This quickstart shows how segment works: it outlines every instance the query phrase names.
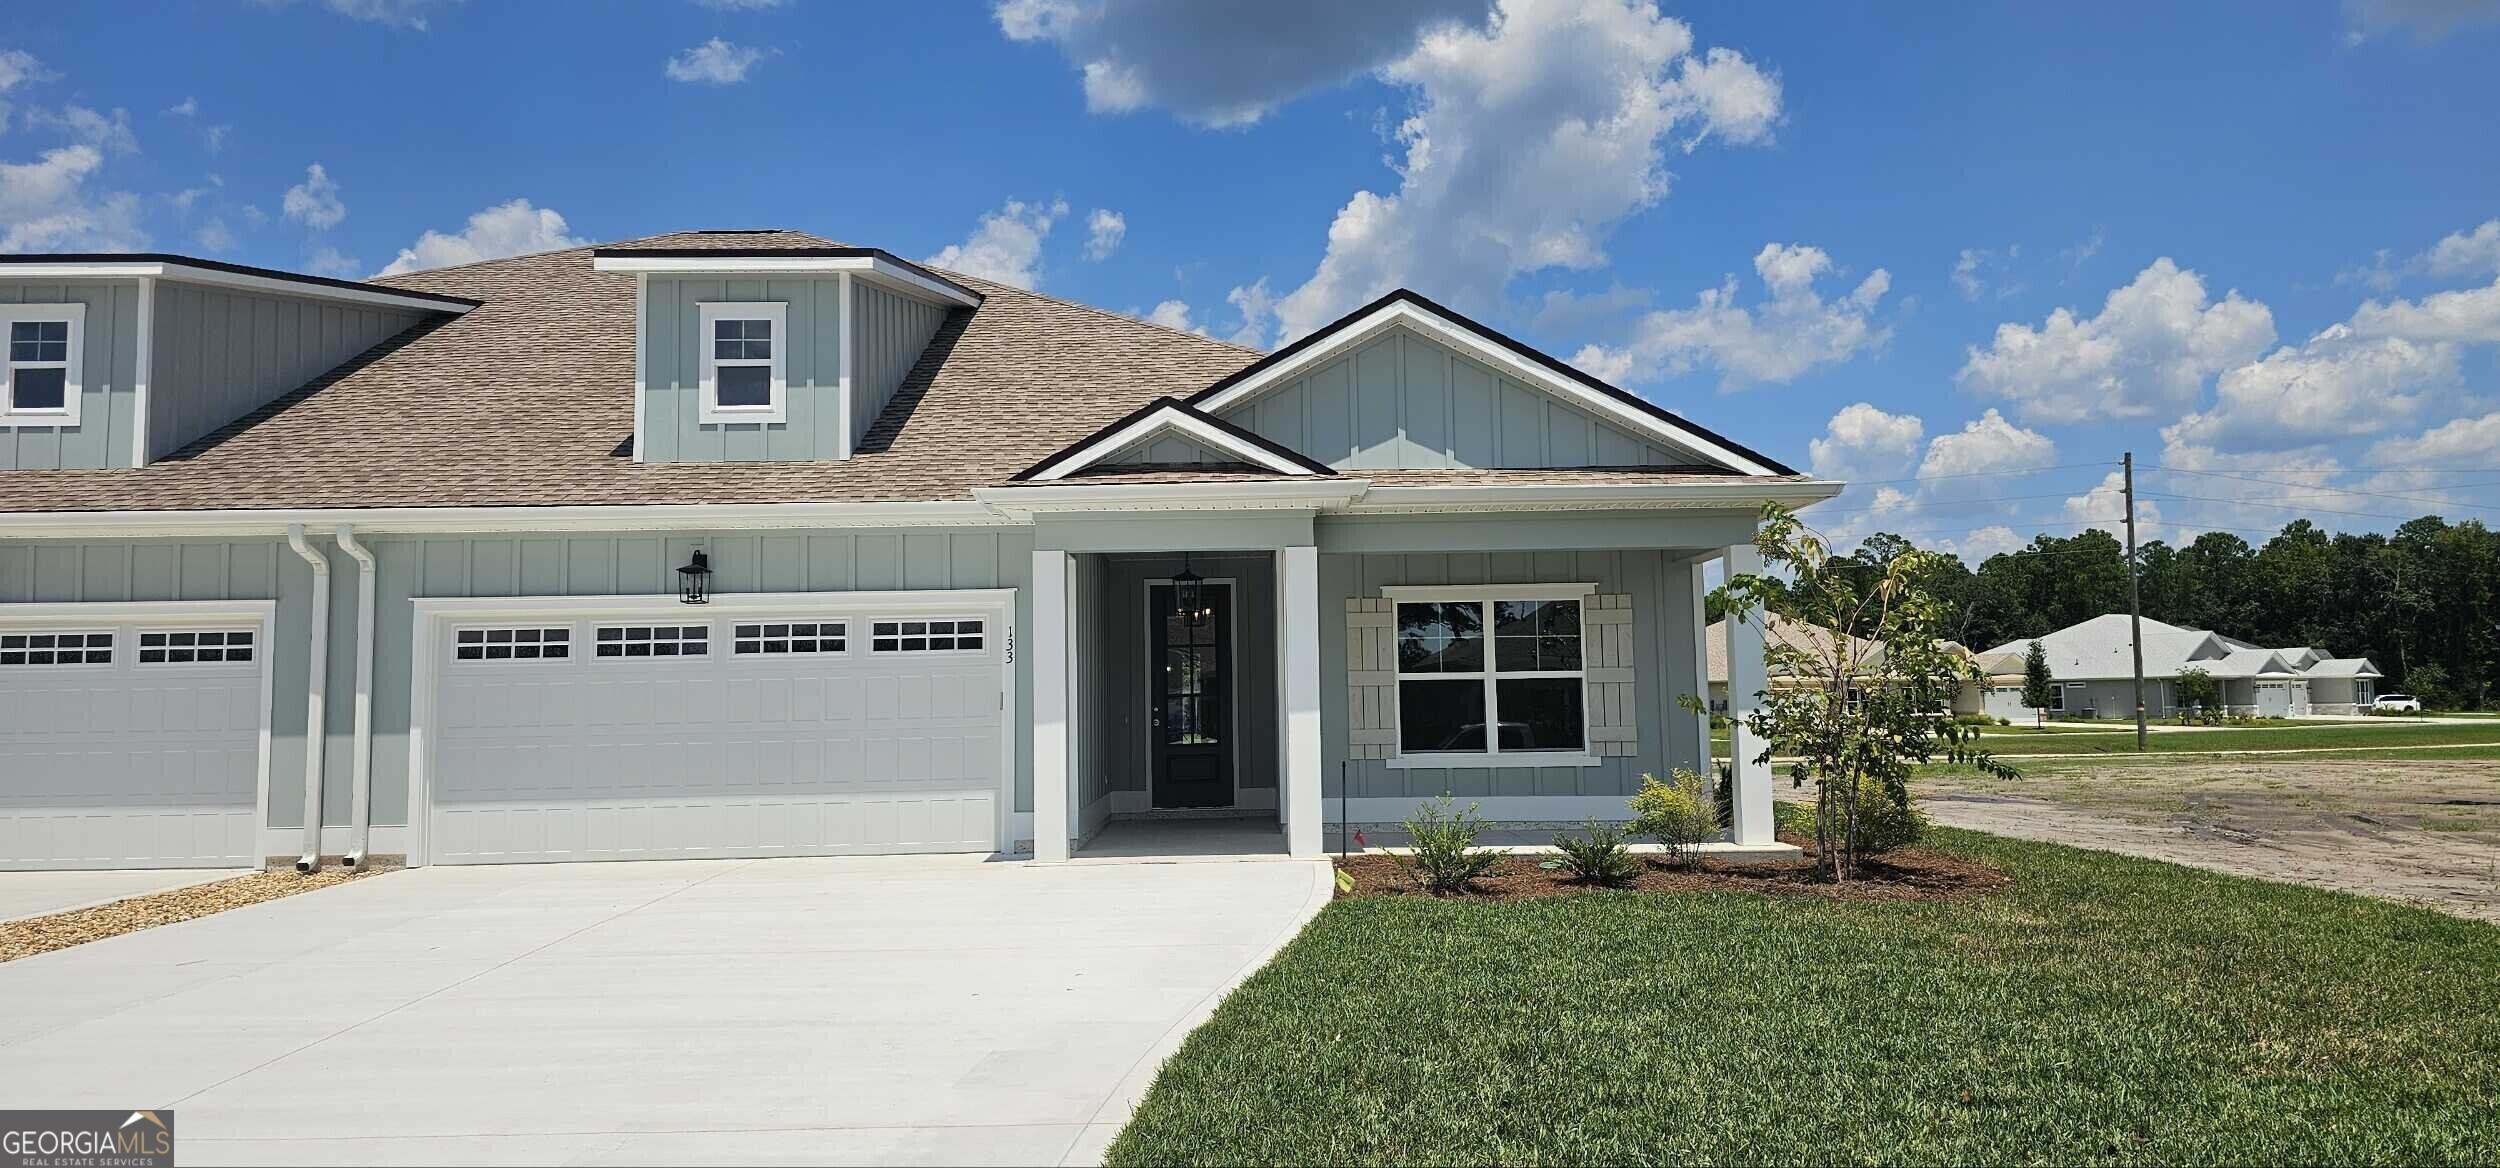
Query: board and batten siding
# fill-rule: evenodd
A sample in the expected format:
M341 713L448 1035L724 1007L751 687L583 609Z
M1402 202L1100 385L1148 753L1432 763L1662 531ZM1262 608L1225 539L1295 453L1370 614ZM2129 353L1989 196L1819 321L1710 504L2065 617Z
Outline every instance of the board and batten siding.
M672 595L677 587L675 570L699 547L709 555L715 593L1017 588L1017 627L1029 621L1030 534L1010 527L767 532L657 532L623 535L365 536L378 565L373 721L373 823L403 827L408 815L408 737L414 657L412 599L481 596ZM262 540L0 541L0 603L114 601L275 599L272 770L266 827L301 827L312 570L279 539ZM348 820L352 766L356 566L325 531L309 538L330 560L332 594L324 797L324 824L342 826ZM1028 660L1019 653L1015 727L1029 727L1031 686ZM1030 810L1030 753L1019 747L1016 810Z
M1226 420L1338 469L1470 469L1672 465L1692 461L1586 412L1548 392L1517 381L1413 331L1398 326L1293 380L1222 412Z
M851 436L855 444L868 433L946 320L948 309L894 293L855 278L851 286L856 305L853 326L853 376Z
M654 275L647 279L643 304L643 400L639 455L644 462L719 461L802 461L839 457L845 424L840 397L841 281L832 276L765 279ZM718 302L785 303L788 336L781 339L788 406L786 422L707 424L699 422L702 345L699 305Z
M1488 553L1374 554L1323 553L1320 558L1322 723L1325 797L1339 795L1340 759L1354 798L1430 798L1448 794L1459 800L1529 796L1628 797L1639 789L1641 776L1699 764L1707 757L1695 718L1679 710L1678 694L1702 692L1697 671L1692 573L1687 562L1664 550ZM1396 769L1381 759L1354 758L1351 672L1346 601L1379 598L1384 586L1527 584L1595 583L1597 594L1630 596L1635 742L1606 744L1599 766Z
M315 298L227 290L160 280L155 287L148 414L150 460L165 457L320 377L434 315L413 310L346 304Z
M140 283L131 279L65 282L0 279L0 303L79 303L85 305L79 416L77 426L0 426L0 469L106 469L132 466L137 413L137 339Z

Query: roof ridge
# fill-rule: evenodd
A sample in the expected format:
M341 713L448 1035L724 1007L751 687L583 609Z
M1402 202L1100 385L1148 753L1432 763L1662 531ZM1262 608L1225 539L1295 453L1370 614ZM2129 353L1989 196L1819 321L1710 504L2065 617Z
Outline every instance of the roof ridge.
M976 280L1054 304L1087 312L1156 330L1174 336L1224 347L1254 357L1265 357L1267 353L1205 334L1191 332L1094 305L1053 296L1030 289L954 270L922 265L949 278Z
M558 255L573 251L588 252L601 244L583 244L476 260L462 263L415 269L403 272L371 277L366 282L373 283L405 277L459 271L518 260Z

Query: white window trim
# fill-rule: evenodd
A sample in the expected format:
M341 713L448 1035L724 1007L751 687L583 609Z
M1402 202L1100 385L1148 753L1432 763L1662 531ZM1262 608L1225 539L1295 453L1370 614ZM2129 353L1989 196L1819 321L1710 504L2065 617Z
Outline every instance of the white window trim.
M698 302L699 384L699 423L704 424L781 423L788 421L788 397L786 367L789 344L786 302ZM768 405L757 407L723 406L718 403L717 369L724 363L717 359L713 335L716 320L767 320L772 326L772 355L768 363L745 360L725 362L733 366L769 364L770 381Z
M1390 769L1517 768L1599 766L1605 761L1589 751L1591 707L1587 697L1586 620L1589 597L1596 591L1595 583L1456 586L1396 586L1380 588L1381 595L1395 603L1469 603L1483 606L1485 668L1478 672L1411 675L1419 679L1479 680L1483 686L1487 726L1486 750L1479 752L1409 751L1403 743L1403 683L1409 676L1393 665L1391 724L1399 736L1396 754L1384 762ZM1572 601L1581 604L1583 649L1582 668L1568 671L1505 671L1498 668L1490 604L1496 601ZM1582 747L1578 750L1503 750L1500 746L1497 680L1572 677L1582 684ZM1391 629L1393 643L1397 632L1393 606Z
M65 369L64 403L61 409L17 409L14 399L17 361L0 359L0 428L53 427L73 427L79 425L83 382L83 348L86 305L79 302L0 305L0 343L5 343L10 327L19 322L67 321L67 349L65 361L59 364ZM29 363L39 367L53 367L53 363Z
M990 642L996 622L986 614L934 611L921 613L875 615L857 623L857 635L846 638L850 645L872 657L931 657L976 656L990 652ZM982 631L971 635L983 637L983 646L972 649L875 649L873 642L883 636L875 631L876 622L892 622L913 621L973 621L982 623ZM912 634L897 633L887 638L899 640ZM964 636L959 630L954 636Z

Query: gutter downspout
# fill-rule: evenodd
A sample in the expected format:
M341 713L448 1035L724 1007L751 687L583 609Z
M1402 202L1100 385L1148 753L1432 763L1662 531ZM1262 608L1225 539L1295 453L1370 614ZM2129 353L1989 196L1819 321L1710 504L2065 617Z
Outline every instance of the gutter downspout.
M350 840L342 865L353 870L363 865L369 841L371 813L372 693L374 672L377 568L373 553L357 541L351 525L342 523L336 527L336 543L357 561L357 612L355 653L355 685L353 719Z
M297 871L308 873L317 869L320 861L323 797L322 777L326 744L326 690L330 597L330 563L307 542L303 524L290 524L286 533L290 548L312 568L313 580L304 775L304 849L296 864Z

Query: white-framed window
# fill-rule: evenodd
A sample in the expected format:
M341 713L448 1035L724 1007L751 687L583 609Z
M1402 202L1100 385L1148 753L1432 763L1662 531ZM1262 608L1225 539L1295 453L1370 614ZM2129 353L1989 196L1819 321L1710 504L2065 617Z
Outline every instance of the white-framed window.
M87 665L110 665L114 659L115 634L109 631L13 630L0 632L0 668Z
M1541 765L1589 761L1582 613L1586 594L1523 585L1517 588L1465 589L1441 596L1420 589L1395 589L1398 742L1401 759L1448 760L1448 765Z
M872 653L910 653L980 651L985 647L985 621L977 619L913 619L871 620L870 644Z
M593 633L594 657L604 658L694 657L709 655L710 630L708 625L630 624L598 626Z
M137 635L136 661L143 666L183 664L239 663L253 661L255 654L256 632L243 629L142 629Z
M569 659L570 654L570 629L561 627L495 627L459 629L455 632L454 659L466 662L495 662Z
M83 373L83 328L86 305L79 303L0 305L0 331L5 331L6 365L0 367L0 426L73 426L78 424Z
M787 343L787 304L779 302L706 302L698 305L700 360L700 422L705 424L786 422L787 418L786 357Z
M848 650L848 630L846 621L744 622L733 625L733 652L739 655L778 655L837 654Z

